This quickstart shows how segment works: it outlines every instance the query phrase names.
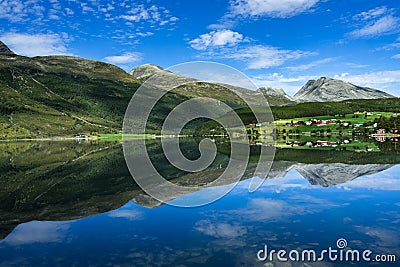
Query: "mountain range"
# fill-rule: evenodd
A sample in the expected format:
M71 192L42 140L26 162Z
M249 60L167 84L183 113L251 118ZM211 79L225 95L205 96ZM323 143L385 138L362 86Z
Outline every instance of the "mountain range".
M246 95L250 99L258 100L263 93L271 106L295 105L300 102L314 102L337 101L348 99L358 99L389 98L393 96L379 90L357 86L338 80L327 78L321 78L315 81L310 81L293 97L287 95L282 89L264 88L254 91L232 85L199 81L193 78L178 75L152 64L146 64L135 68L129 73L114 65L98 61L68 56L44 56L31 58L17 55L10 50L4 43L0 42L0 139L49 137L54 136L70 136L79 132L90 133L115 133L120 131L126 108L131 98L139 87L156 72L163 77L160 88L168 89L179 82L184 83L166 94L156 106L148 124L149 129L156 132L160 127L163 118L177 105L188 99L195 97L209 97L222 101L235 109L247 106L240 96Z
M265 96L271 106L292 105L304 102L338 102L351 99L371 99L394 98L394 96L385 92L372 88L359 86L340 80L327 77L322 77L316 80L309 80L293 97L288 95L282 88L260 87L257 91ZM179 80L183 82L193 82L195 79L178 75L165 70L159 66L151 64L145 64L131 70L130 74L142 82L146 80L156 73L162 73L163 77L169 77L165 80L175 81L173 80ZM168 87L168 83L164 86Z
M385 92L372 88L359 86L340 80L326 77L322 77L316 80L310 80L292 97L286 94L284 90L279 88L263 87L258 89L273 103L278 103L278 105L292 105L297 103L312 102L338 102L353 99L371 99L394 98L394 96Z
M301 102L337 102L350 99L372 99L389 98L393 98L394 96L382 91L375 89L367 87L363 87L359 86L340 80L324 77L322 77L317 80L311 80L306 83L293 97L296 101Z

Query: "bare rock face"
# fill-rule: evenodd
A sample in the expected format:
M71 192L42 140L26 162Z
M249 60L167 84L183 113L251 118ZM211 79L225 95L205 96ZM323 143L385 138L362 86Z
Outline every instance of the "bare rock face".
M144 64L133 69L128 73L135 78L142 82L144 82L150 78L150 77L154 76L150 84L157 84L157 87L164 89L176 88L176 86L181 84L197 82L197 80L192 78L187 77L176 74L162 68L162 67L152 64ZM155 76L153 75L158 74Z
M286 94L284 90L280 88L264 87L260 87L258 90L264 94L267 95L275 96L279 96L286 97L290 99L291 97Z
M360 177L381 172L395 166L391 164L370 164L356 165L340 163L331 163L309 164L285 161L277 161L279 162L274 162L268 175L268 179L284 178L290 170L295 170L302 176L312 185L319 185L325 187L333 186L346 183Z
M326 164L304 164L298 163L294 168L306 179L313 185L320 185L324 187L327 187L335 185L342 184L355 179L362 176L374 174L388 169L394 166L390 164L377 164L355 165L346 164L342 163Z
M271 106L278 106L291 105L296 103L294 99L290 96L286 94L284 90L280 88L264 87L260 87L257 91L263 94L264 96L268 101Z
M0 55L15 55L4 43L0 41Z
M140 66L139 66L131 70L129 73L130 74L137 79L143 82L155 74L161 71L165 71L164 70L162 67L152 64L145 64Z
M389 98L393 98L394 96L379 90L371 88L358 86L344 81L325 77L322 77L317 80L311 80L306 83L294 96L294 100L301 102L336 102L351 99L370 99Z

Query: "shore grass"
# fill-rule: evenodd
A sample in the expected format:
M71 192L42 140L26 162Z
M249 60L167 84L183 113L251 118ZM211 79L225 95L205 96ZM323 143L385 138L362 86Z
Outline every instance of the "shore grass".
M95 136L100 140L107 141L121 141L124 139L122 138L131 139L146 139L153 138L156 136L152 134L125 134L120 133L116 134L100 134Z

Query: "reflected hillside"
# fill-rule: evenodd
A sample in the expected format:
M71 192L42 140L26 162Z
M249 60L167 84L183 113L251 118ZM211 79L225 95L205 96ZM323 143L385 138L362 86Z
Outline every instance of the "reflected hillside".
M55 142L57 143L31 143L1 144L1 150L0 201L1 233L2 238L17 225L22 222L33 220L67 220L85 217L118 208L129 200L139 189L127 175L121 148L119 144L112 143L88 144L77 145L73 143Z
M131 200L144 207L156 207L162 204L147 196L134 182L126 166L121 144L109 142L75 144L74 142L43 142L35 143L18 142L20 143L0 143L0 238L3 238L20 223L35 220L45 220L54 221L71 220L90 216L116 209ZM278 148L268 179L283 178L290 170L295 169L312 184L326 186L341 184L361 176L383 171L400 162L400 158L389 154L374 153L370 154L364 153L325 151L304 151ZM157 170L173 183L195 187L209 183L219 177L224 170L229 160L228 153L218 153L212 165L201 173L189 173L181 171L167 163L159 141L148 141L148 151ZM263 174L255 172L260 148L255 147L251 149L252 155L242 180ZM199 156L196 141L187 139L182 143L181 148L186 157L194 159ZM224 146L217 148L223 150L228 147ZM176 194L171 200L180 196ZM133 156L141 157L133 152Z

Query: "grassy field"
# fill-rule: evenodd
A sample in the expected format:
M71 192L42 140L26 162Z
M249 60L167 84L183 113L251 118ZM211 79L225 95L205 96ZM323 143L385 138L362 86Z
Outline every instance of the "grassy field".
M313 131L317 131L317 132L322 130L326 133L328 129L333 133L337 133L340 131L344 133L351 133L353 129L352 125L359 124L363 124L368 122L372 122L382 116L387 117L391 117L394 113L392 112L368 112L373 115L367 117L363 114L346 114L343 116L330 116L300 117L288 119L281 119L274 122L278 130L283 131L289 132L290 131L294 133L296 130L302 133L309 133ZM340 126L336 124L331 124L324 126L319 126L315 125L309 126L305 125L297 126L286 126L286 124L291 122L295 123L299 121L320 120L330 120L332 119L339 120L342 122L347 122L351 125L347 127Z
M95 136L98 137L99 140L104 141L121 141L124 139L122 138L133 139L137 139L150 138L154 138L154 135L152 134L143 134L145 135L138 134L134 134L124 135L121 133L117 134L100 134Z
M349 114L345 114L345 117L341 116L317 116L313 117L311 116L305 117L301 117L289 119L284 119L276 120L275 122L277 125L284 124L287 122L291 122L292 119L294 122L301 121L307 121L310 119L324 120L333 119L349 122L353 123L362 122L368 122L374 121L374 119L381 117L379 116L384 116L389 117L393 115L393 112L369 112L373 115L366 118L365 119L364 114L353 114L355 113ZM358 115L358 117L357 118L353 118L354 115Z

